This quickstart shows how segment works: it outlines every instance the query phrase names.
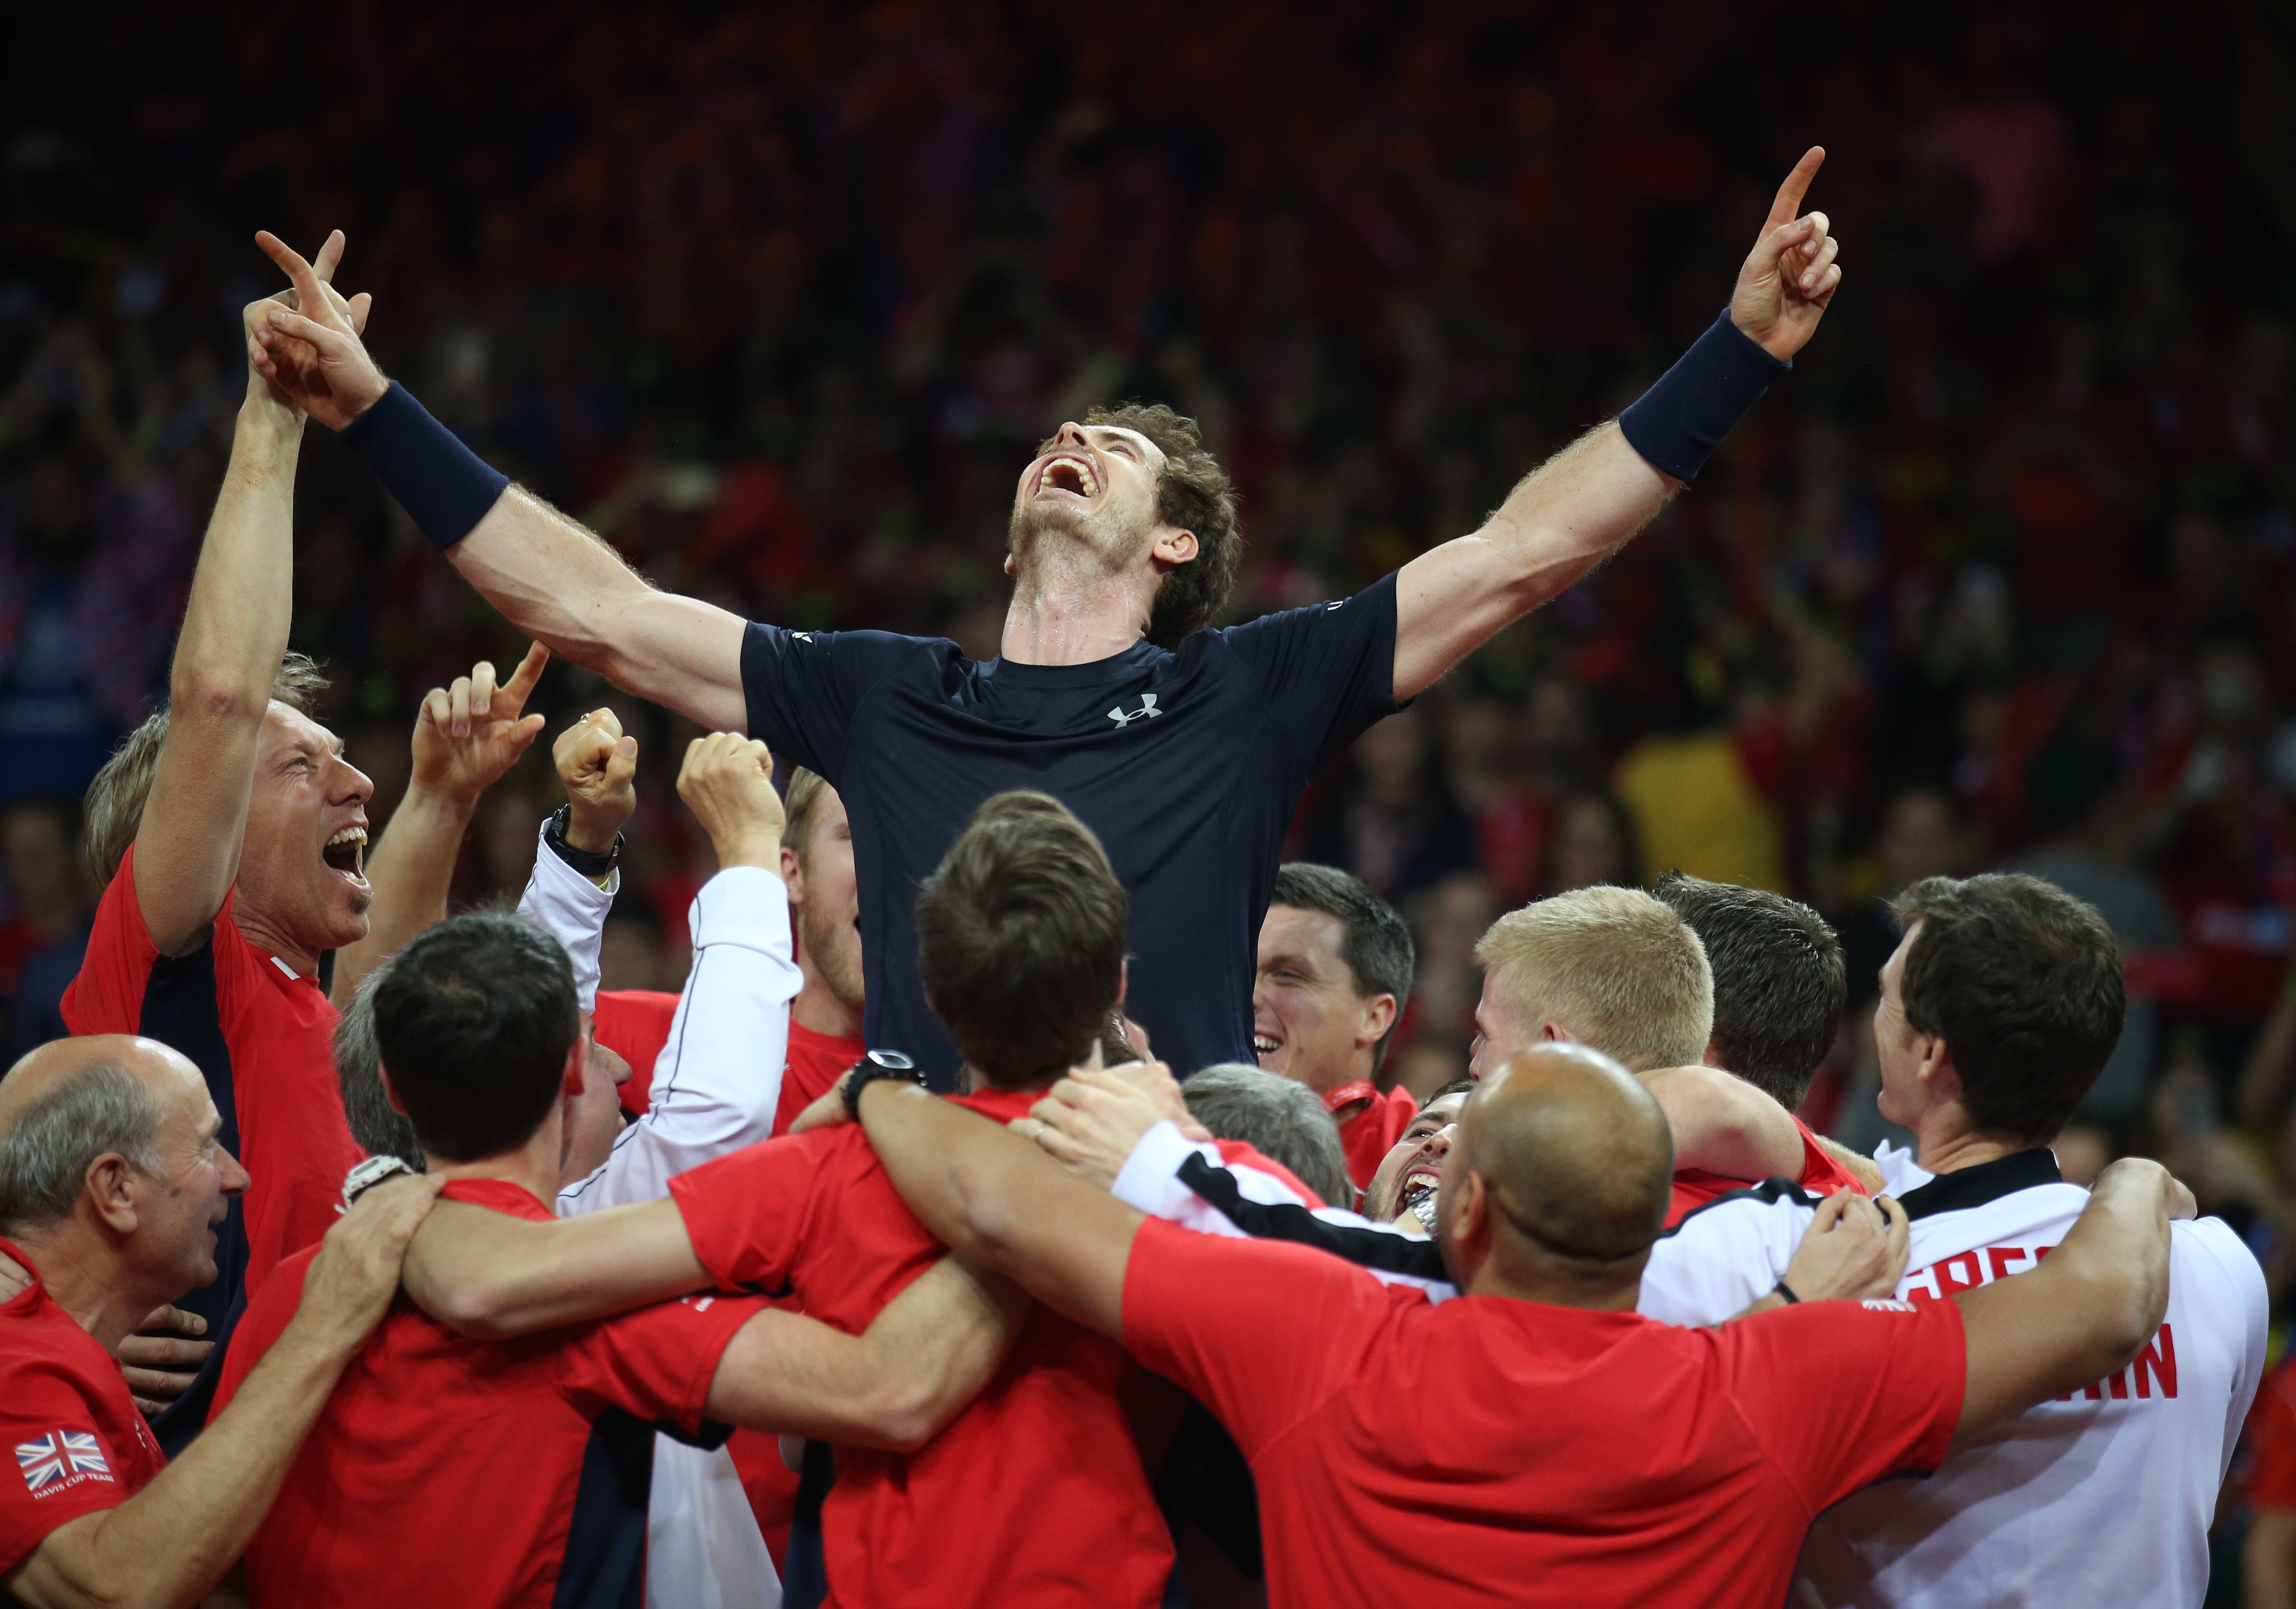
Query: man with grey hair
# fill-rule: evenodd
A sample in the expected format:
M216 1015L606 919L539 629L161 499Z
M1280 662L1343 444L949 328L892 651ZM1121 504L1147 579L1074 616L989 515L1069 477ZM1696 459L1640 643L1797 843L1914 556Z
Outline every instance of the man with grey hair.
M217 1277L215 1227L249 1178L219 1139L223 1121L199 1069L181 1054L148 1038L102 1035L54 1042L23 1058L0 1084L0 1270L12 1287L0 1305L0 1436L15 1448L21 1482L0 1484L0 1591L33 1609L129 1603L176 1606L201 1603L233 1568L337 1378L390 1307L406 1243L438 1192L430 1180L402 1180L371 1194L328 1230L289 1331L239 1398L178 1462L168 1465L115 1361L121 1342L149 1312Z
M1324 1203L1349 1206L1354 1196L1337 1126L1320 1099L1305 1084L1246 1063L1221 1063L1198 1071L1180 1088L1189 1113L1216 1139L1242 1143L1284 1167Z

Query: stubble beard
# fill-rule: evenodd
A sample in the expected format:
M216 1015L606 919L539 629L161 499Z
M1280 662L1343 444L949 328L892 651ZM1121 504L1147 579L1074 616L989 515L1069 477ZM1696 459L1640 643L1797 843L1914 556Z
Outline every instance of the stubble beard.
M849 1009L859 1010L865 1006L865 982L856 956L847 946L852 932L851 924L808 902L801 908L800 926L806 952L833 997Z

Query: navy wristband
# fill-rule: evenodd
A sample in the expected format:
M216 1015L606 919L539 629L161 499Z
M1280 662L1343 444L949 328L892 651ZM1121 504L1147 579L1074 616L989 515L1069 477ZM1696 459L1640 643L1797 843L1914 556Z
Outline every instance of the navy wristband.
M488 465L395 381L381 398L340 432L340 439L358 454L435 546L444 553L463 538L495 505L509 484L508 477Z
M1773 380L1792 365L1773 357L1731 323L1726 308L1720 317L1663 376L1619 415L1619 424L1629 445L1652 465L1679 480L1693 480L1710 453L1763 395Z

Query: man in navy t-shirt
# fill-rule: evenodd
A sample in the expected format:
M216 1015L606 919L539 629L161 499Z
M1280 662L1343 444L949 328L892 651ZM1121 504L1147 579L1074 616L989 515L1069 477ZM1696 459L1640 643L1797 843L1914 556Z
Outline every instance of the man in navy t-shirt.
M565 657L714 728L742 728L827 778L846 802L854 832L871 1043L906 1050L943 1087L959 1062L922 997L910 916L916 888L986 795L1017 787L1056 795L1097 833L1132 895L1128 1013L1149 1030L1158 1054L1180 1071L1250 1056L1250 993L1257 933L1298 793L1316 767L1503 628L1587 572L1648 521L1812 334L1841 278L1824 214L1795 215L1824 153L1814 147L1784 183L1722 317L1641 400L1527 476L1480 530L1431 550L1356 596L1215 631L1238 555L1233 494L1192 423L1160 406L1104 410L1063 425L1019 477L1009 540L1014 590L996 660L971 661L950 642L872 632L788 632L651 587L591 533L482 464L381 373L299 258L267 235L264 247L296 280L300 311L281 310L258 336L265 374L346 437L467 579L522 628Z

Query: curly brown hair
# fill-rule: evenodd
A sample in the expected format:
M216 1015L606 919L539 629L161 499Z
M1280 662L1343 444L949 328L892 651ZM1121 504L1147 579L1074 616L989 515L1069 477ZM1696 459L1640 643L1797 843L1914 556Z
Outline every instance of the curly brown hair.
M1228 599L1241 557L1242 538L1236 518L1236 496L1227 475L1212 453L1204 447L1197 422L1162 404L1128 403L1092 408L1083 422L1089 426L1110 426L1135 431L1154 444L1166 458L1157 486L1159 519L1168 526L1193 532L1198 541L1198 557L1172 570L1160 582L1146 636L1157 645L1175 649L1184 637L1213 623Z

